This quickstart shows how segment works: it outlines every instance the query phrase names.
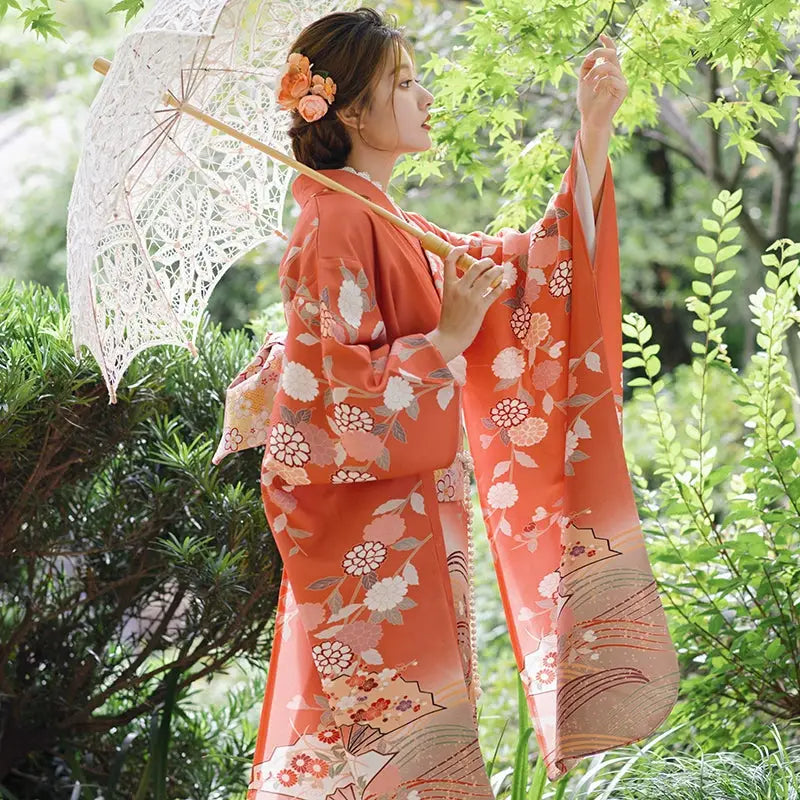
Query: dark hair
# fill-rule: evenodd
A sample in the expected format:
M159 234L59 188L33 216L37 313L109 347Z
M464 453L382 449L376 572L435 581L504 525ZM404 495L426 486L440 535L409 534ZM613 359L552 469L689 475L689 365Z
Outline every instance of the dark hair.
M314 169L339 169L343 167L352 148L349 129L337 116L336 111L352 106L360 122L362 113L371 109L374 88L379 80L392 49L396 68L401 64L401 47L406 48L414 64L411 45L402 29L395 24L391 26L373 8L363 7L351 12L335 12L322 17L305 27L290 48L289 53L298 52L310 60L312 73L326 71L336 84L335 98L324 116L313 122L307 122L296 109L292 111L292 123L289 132L295 159ZM359 129L359 137L365 141Z

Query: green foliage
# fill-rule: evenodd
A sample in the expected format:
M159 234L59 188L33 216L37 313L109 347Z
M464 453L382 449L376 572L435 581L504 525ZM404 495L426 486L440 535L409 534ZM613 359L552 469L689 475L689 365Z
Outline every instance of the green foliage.
M143 0L121 0L109 9L107 13L111 13L125 11L125 25L140 11L144 8L144 4Z
M797 638L800 534L800 490L794 410L797 399L782 352L789 329L799 320L794 300L800 280L797 256L800 244L778 239L763 257L765 286L749 297L760 349L741 372L727 358L722 321L730 291L723 288L735 272L721 266L736 253L740 192L722 192L712 205L716 219L703 219L703 228L711 234L697 236L695 295L687 301L698 337L692 344L694 377L689 418L676 425L664 402L666 382L660 375L659 345L651 342L652 329L639 314L624 315L625 352L634 353L623 366L645 372L627 382L643 405L638 423L654 445L652 476L647 477L635 462L631 468L651 560L658 566L660 588L671 618L671 632L681 652L683 701L673 718L693 720L696 735L709 742L737 742L773 719L790 720L800 715L800 646ZM708 384L712 372L716 372L716 391L724 392L740 410L738 423L745 451L738 462L719 462L720 435L708 425Z
M565 797L575 800L796 800L800 786L800 745L786 745L778 726L771 724L769 733L775 744L773 748L756 742L743 742L739 753L720 742L715 753L705 754L695 741L686 742L686 727L692 723L689 719L652 737L644 744L635 743L590 757L556 783L547 784L543 763L538 759L528 782L527 743L531 728L525 728L526 734L519 740L514 764L492 778L494 794L500 800L561 800ZM520 683L519 720L521 728L527 725L527 709Z
M35 5L31 5L25 8L21 7L18 0L0 0L0 23L11 9L18 10L17 19L23 23L23 31L31 30L39 38L47 42L49 37L54 37L65 42L61 32L66 26L56 19L56 13L51 7L51 0L35 0ZM108 9L107 14L125 12L125 25L144 8L144 0L121 0Z
M685 725L677 725L663 732L643 746L634 744L597 755L590 760L587 771L571 790L570 800L796 800L800 786L800 746L785 746L777 726L771 725L770 735L775 740L775 748L751 742L739 752L732 751L722 741L714 754L703 753L696 743L678 743L676 738L686 736ZM671 745L667 749L681 749L679 756L657 753L653 747L655 743Z
M613 122L629 135L644 128L658 128L662 96L669 87L671 97L688 98L704 126L717 128L724 137L724 149L736 146L741 163L750 153L763 160L764 132L776 133L780 122L796 126L800 116L792 99L800 95L797 71L790 69L800 24L796 4L789 0L764 3L759 0L743 0L699 6L661 0L646 0L636 3L550 3L543 0L522 0L512 3L488 0L470 6L457 46L431 54L422 68L435 79L436 103L432 109L436 146L398 164L398 170L423 182L431 175L442 177L444 163L452 165L462 180L469 175L480 194L484 184L504 181L501 194L507 200L491 223L494 231L504 226L519 227L519 220L540 216L555 181L564 168L568 153L561 136L552 133L557 125L562 132L574 129L576 72L588 51L602 45L597 37L602 31L614 37L629 91ZM698 153L698 144L685 119L678 126L687 141L678 143L678 149ZM630 148L630 137L617 136L611 140L612 153ZM712 65L720 88L709 93L705 76Z
M255 344L242 330L224 335L204 317L198 337L198 361L182 348L161 347L138 355L128 371L115 405L109 405L106 387L92 357L74 360L67 297L62 285L56 295L42 286L11 284L0 288L0 515L0 777L3 786L21 797L46 796L56 788L35 785L55 758L89 765L99 786L111 778L117 744L113 735L138 719L157 717L152 747L125 756L138 784L144 769L150 769L153 782L173 798L176 755L169 733L179 717L186 688L240 656L262 664L270 649L272 615L277 599L281 563L263 512L258 484L260 452L254 448L213 467L211 457L221 434L224 388L252 354Z

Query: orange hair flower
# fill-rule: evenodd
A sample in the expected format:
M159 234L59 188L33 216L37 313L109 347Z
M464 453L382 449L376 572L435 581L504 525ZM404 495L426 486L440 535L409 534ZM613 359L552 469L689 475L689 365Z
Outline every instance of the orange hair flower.
M289 57L283 71L279 77L278 88L278 103L286 111L297 110L306 121L313 122L325 116L329 106L333 103L337 86L327 72L311 73L311 65L308 58L294 51Z

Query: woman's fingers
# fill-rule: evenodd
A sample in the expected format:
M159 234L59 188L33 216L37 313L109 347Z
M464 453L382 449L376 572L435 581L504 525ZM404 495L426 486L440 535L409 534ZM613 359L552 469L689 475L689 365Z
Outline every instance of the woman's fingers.
M466 287L471 291L476 289L479 281L485 278L495 265L495 262L489 256L479 260L471 266L468 272L464 277L466 281Z
M486 288L504 274L504 268L500 265L493 264L483 272L475 281L472 286L472 290L479 292L482 297Z
M608 62L601 63L597 63L583 76L585 80L592 80L602 75L614 75L618 77L622 77L621 69L615 64Z
M453 248L447 255L444 260L444 268L445 278L451 280L456 279L456 263L464 252L468 251L468 245L461 245Z

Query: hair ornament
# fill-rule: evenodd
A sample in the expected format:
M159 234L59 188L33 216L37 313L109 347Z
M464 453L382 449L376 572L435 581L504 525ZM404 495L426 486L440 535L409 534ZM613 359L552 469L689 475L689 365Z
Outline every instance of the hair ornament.
M295 110L308 122L313 122L325 116L329 107L333 102L336 91L336 85L327 71L321 71L312 74L309 59L298 52L292 52L289 57L278 81L278 103L284 110L291 111Z

